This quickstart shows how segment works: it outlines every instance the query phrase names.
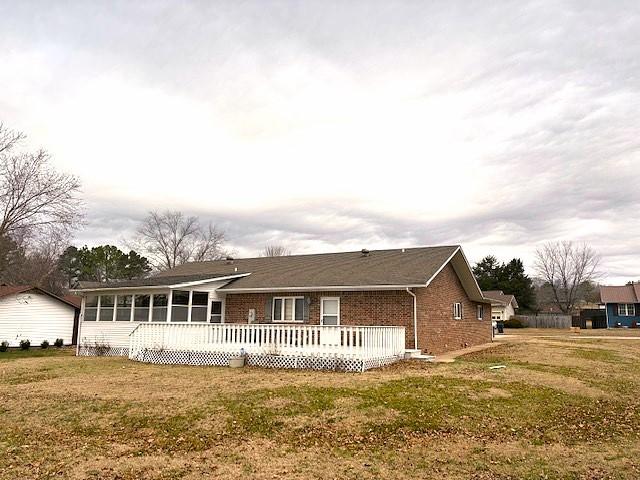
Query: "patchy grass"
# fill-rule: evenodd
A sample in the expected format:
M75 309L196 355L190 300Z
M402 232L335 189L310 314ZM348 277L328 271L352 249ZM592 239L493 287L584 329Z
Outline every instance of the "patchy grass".
M640 358L640 342L603 339L586 345L568 338L540 339L522 335L516 341L466 356L451 365L408 362L363 374L143 365L118 358L76 358L67 350L0 353L0 478L180 479L249 477L254 478L475 478L638 478L640 474L640 372L631 365ZM503 370L489 370L495 364L507 365Z

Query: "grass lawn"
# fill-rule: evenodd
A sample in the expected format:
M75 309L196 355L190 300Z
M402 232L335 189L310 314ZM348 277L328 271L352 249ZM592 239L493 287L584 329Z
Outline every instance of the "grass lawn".
M221 478L299 479L370 478L475 478L479 479L508 478L640 478L640 341L607 339L538 338L517 332L515 337L488 350L462 357L450 365L407 362L361 374L202 367L158 366L135 363L121 358L75 358L70 351L56 350L0 353L0 478L178 479ZM503 364L506 369L490 370L489 366Z

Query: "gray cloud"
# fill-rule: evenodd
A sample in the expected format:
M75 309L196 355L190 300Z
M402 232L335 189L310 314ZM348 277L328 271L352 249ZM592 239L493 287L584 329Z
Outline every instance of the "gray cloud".
M189 206L190 213L213 219L227 231L231 244L244 254L256 254L266 242L288 243L294 251L423 244L462 243L473 251L525 257L529 265L535 244L562 237L587 241L600 250L609 280L640 279L640 227L637 222L640 206L640 5L637 1L493 2L253 2L73 3L27 2L0 5L0 18L7 19L0 35L0 42L13 51L38 52L50 61L50 79L43 79L43 89L54 98L68 94L81 83L103 73L118 73L133 81L155 86L227 112L236 121L229 128L246 128L253 111L270 108L270 98L285 98L291 91L283 87L282 71L293 64L331 82L335 74L363 88L382 89L391 81L400 86L396 100L441 98L462 99L467 110L463 137L472 145L491 144L475 168L495 172L467 212L442 220L413 214L411 203L402 211L390 213L341 197L303 201L247 211ZM156 197L132 206L124 199L87 194L90 201L89 226L78 234L78 243L119 243L131 233L148 208L172 208L170 202ZM20 101L3 97L0 88L0 115L20 117ZM463 171L458 174L473 178L475 171ZM296 125L296 109L287 125Z

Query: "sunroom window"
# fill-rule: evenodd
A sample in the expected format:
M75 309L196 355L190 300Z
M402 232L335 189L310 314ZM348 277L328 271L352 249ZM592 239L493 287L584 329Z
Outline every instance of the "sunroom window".
M192 292L191 313L191 322L207 322L208 292L197 292Z
M131 315L132 303L133 299L132 295L117 295L116 317L116 321L131 321Z
M189 300L190 292L186 291L174 290L172 298L172 307L171 322L186 322L188 318Z
M84 321L97 321L98 303L98 295L90 295L86 297L85 302Z
M145 322L149 320L150 299L150 295L143 294L141 295L135 295L134 306L134 321L141 322Z
M100 295L100 303L99 314L98 321L113 321L114 313L114 295Z
M167 317L168 299L168 294L153 294L152 322L166 322Z

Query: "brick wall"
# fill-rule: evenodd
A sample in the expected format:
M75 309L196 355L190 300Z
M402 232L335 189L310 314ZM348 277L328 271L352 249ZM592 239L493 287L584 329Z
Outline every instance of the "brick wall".
M477 320L476 304L468 298L452 266L448 264L427 288L416 288L418 321L418 345L424 352L436 354L491 341L491 309L489 303L484 306L484 320ZM340 297L340 313L342 325L391 325L406 326L406 348L413 348L413 299L405 290L390 290L390 291L338 292L317 292L241 294L227 294L225 304L225 322L230 323L246 323L249 309L255 309L257 322L261 323L265 321L265 307L268 298L274 296L310 296L309 315L309 324L320 324L320 297ZM463 306L463 319L453 320L453 306L454 302L461 302Z
M413 299L405 290L390 290L388 291L366 291L314 292L242 294L227 294L225 304L225 323L247 323L247 316L250 308L256 309L256 321L262 323L265 319L265 307L268 298L274 296L305 296L310 298L308 324L320 324L320 297L340 297L340 317L341 325L373 325L406 326L407 346L413 345Z
M490 342L492 338L491 309L490 304L484 304L483 320L477 320L477 304L469 299L453 267L449 264L435 277L428 288L419 288L415 290L417 296L418 342L419 349L431 354L437 354L474 345ZM460 320L453 319L453 305L456 301L462 303L463 314Z

